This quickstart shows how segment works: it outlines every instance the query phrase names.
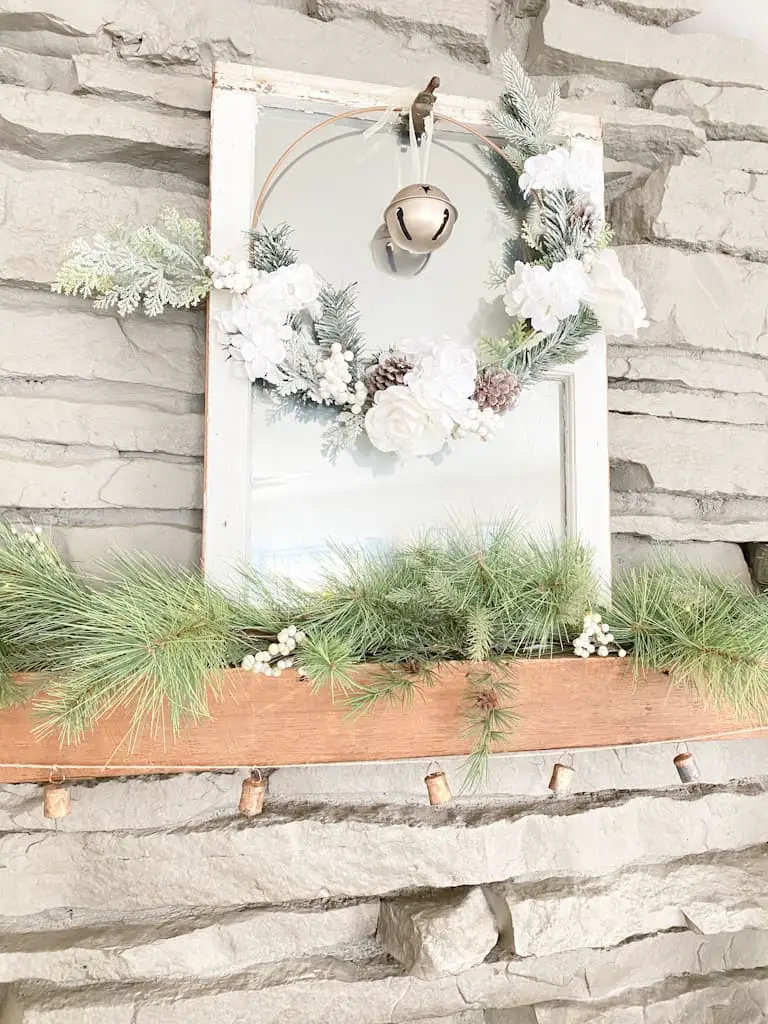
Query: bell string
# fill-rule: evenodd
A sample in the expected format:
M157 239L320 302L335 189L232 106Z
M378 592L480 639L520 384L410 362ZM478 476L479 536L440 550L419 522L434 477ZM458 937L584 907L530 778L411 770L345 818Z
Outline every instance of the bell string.
M413 104L420 90L412 87L405 87L392 90L385 110L376 122L363 132L363 139L367 141L386 126L396 112L410 111Z
M431 153L435 122L434 114L429 114L425 119L425 138L422 144L422 172L419 180L424 183L428 183L428 173L429 161Z

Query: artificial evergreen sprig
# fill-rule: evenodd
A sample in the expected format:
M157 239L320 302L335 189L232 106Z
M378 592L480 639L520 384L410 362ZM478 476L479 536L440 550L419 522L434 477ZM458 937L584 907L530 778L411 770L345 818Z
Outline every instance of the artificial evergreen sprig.
M511 706L515 693L509 666L503 663L494 664L490 669L469 673L462 708L465 721L464 733L471 738L474 747L463 766L465 789L474 790L487 783L489 760L495 746L504 741L515 728L518 718Z
M96 309L115 308L120 317L130 315L141 305L148 316L158 316L167 307L188 308L198 305L211 289L211 278L203 262L206 252L203 228L197 219L183 216L177 209L167 207L160 213L158 225L145 225L135 229L119 223L107 235L98 235L90 242L80 237L72 244L52 287L58 293L94 298Z

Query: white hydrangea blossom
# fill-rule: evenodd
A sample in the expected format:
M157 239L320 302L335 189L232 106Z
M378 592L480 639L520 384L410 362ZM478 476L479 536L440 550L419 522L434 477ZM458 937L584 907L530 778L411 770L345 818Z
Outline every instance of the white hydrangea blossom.
M550 268L535 266L517 260L514 272L507 280L504 301L505 308L511 316L530 321L534 329L548 335L554 332L562 320L577 313L589 290L589 279L585 268L581 261L570 258L555 264Z
M636 339L639 330L648 326L645 307L638 291L624 274L615 250L606 249L596 254L589 253L582 261L589 272L587 294L585 300L597 317L603 330L607 335L615 337L628 336Z

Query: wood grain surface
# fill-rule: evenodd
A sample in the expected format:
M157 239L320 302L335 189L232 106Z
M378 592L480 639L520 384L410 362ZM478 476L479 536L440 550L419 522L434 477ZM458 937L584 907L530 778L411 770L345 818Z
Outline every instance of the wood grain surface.
M461 702L466 684L467 664L455 663L443 667L440 685L425 692L410 708L384 707L353 721L326 693L315 695L290 672L275 680L237 671L228 672L224 698L211 706L211 719L189 726L178 739L145 736L131 749L128 740L129 716L123 711L112 714L78 746L61 749L55 736L36 740L31 731L37 723L26 708L15 708L0 714L0 782L47 780L48 768L7 767L23 765L59 765L69 777L95 777L249 765L270 766L425 758L468 753L471 744L462 734ZM649 676L635 681L630 665L616 660L562 658L519 663L515 679L517 696L513 706L520 717L518 729L498 750L514 752L614 746L670 740L718 738L732 732L755 736L767 733L724 712L704 707L689 691L671 687L667 676Z

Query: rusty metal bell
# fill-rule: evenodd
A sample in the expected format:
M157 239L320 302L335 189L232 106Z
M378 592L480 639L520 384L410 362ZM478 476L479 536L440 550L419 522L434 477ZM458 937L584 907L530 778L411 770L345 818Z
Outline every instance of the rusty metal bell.
M682 753L678 753L674 758L674 764L680 779L685 784L689 784L697 782L700 778L700 770L694 755L688 751Z
M253 769L248 777L243 782L238 810L240 815L250 818L262 814L266 788L266 784L259 769Z
M575 777L575 768L571 765L560 762L556 762L554 766L548 786L555 796L562 796L567 794L571 790Z
M424 779L428 794L430 805L435 807L445 805L451 802L453 798L446 774L436 762L431 762L427 770L427 774ZM437 770L430 772L430 769L434 763Z
M46 818L57 820L67 817L71 812L71 795L69 789L64 786L65 778L64 774L59 771L52 770L49 777L49 782L43 787L43 811Z

